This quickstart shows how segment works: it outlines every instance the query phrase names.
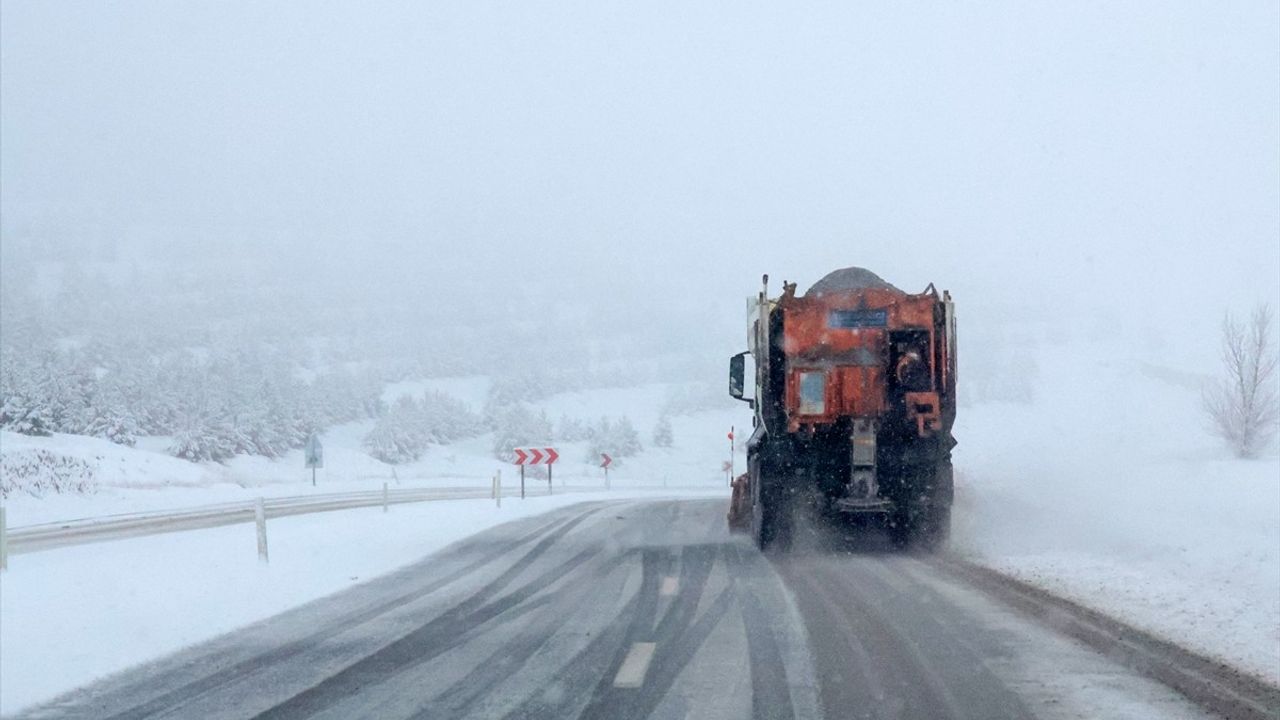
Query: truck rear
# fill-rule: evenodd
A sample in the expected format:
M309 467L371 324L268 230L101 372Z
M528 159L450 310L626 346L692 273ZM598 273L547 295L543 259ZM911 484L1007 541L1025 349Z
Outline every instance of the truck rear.
M949 293L940 293L931 285L921 294L904 293L863 268L848 268L832 272L799 297L793 284L784 283L780 297L768 298L768 276L753 305L748 350L730 358L730 394L753 405L755 429L747 443L748 472L735 482L729 525L751 531L760 548L789 545L796 512L805 511L822 521L839 523L853 516L882 516L898 544L933 549L945 542L949 531L953 488L951 458L955 413L956 359L955 312ZM754 359L754 397L746 397L746 356Z

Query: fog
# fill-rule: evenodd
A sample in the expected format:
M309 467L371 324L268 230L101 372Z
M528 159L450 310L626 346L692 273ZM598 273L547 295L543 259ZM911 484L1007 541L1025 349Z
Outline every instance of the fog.
M743 343L742 298L756 291L762 272L808 285L833 268L861 264L910 291L931 281L954 291L965 323L1090 317L1126 333L1140 328L1162 348L1184 347L1213 332L1224 311L1280 298L1280 10L1274 3L965 3L945 5L608 3L113 3L4 1L0 26L0 189L5 277L10 287L37 278L50 261L74 260L128 285L140 267L199 286L208 302L267 287L261 303L312 315L343 309L327 333L378 316L391 334L417 334L444 315L465 324L485 315L532 317L552 337L609 337L612 320L691 352L718 358Z
M0 714L219 715L646 715L807 717L843 703L911 716L1194 717L1193 700L1224 716L1271 702L1280 683L1280 453L1276 382L1259 331L1240 335L1236 383L1223 380L1221 323L1265 303L1280 311L1280 2L1269 0L640 1L0 0L0 535L15 556L4 578ZM864 266L905 291L951 290L959 330L956 375L908 331L887 340L879 369L866 367L866 349L798 356L790 389L762 382L751 405L728 397L727 358L747 348L747 298L794 280L801 290L845 266ZM1099 652L1008 612L999 596L1059 620L1085 608L1088 633ZM777 551L796 516L797 554L764 561L727 534L725 510ZM867 529L870 553L809 553L804 534ZM935 550L954 526L949 552L926 562L882 552L896 542ZM582 508L464 539L496 524L590 499ZM1200 679L1187 699L1160 684L1168 677ZM991 572L1023 580L1037 592L980 578ZM843 510L870 511L869 523L836 520ZM910 376L937 372L936 397Z

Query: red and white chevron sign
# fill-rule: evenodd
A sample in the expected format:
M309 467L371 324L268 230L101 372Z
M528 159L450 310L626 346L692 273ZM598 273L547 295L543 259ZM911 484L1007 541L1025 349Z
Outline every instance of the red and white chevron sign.
M519 465L554 464L560 455L555 448L515 448L513 450L515 457L514 464Z

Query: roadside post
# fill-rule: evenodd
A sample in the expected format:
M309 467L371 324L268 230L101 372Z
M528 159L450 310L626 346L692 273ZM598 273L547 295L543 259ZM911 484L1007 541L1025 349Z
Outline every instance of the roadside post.
M5 508L0 505L0 571L7 571L7 530Z
M524 464L527 458L527 456L524 450L518 448L514 450L516 457L515 461L520 470L520 493L521 499L525 499L525 471Z
M605 486L606 491L610 489L609 471L609 467L612 463L612 457L606 453L601 453L602 459L601 468L604 470Z
M728 472L729 472L728 484L732 487L732 482L734 475L734 467L735 439L734 426L731 425L731 428L728 434L728 438L730 442L730 456Z
M317 435L313 433L309 436L304 449L305 466L312 470L312 485L316 487L316 468L323 468L323 448Z
M259 561L264 564L269 562L265 516L265 508L263 498L259 497L256 502L254 510L257 535L257 545Z
M382 504L383 512L386 513L388 512L388 483L384 482L382 486Z
M501 470L500 469L495 473L494 480L496 505L499 509L501 506L502 489L501 480Z

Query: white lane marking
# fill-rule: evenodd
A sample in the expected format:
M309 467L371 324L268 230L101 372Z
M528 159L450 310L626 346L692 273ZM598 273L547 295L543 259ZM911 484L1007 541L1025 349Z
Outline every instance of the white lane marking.
M656 643L648 642L638 642L633 644L617 673L613 683L614 687L623 688L638 688L642 686L650 663L656 647Z
M678 591L678 577L674 576L666 576L663 579L660 589L660 596L674 596Z

